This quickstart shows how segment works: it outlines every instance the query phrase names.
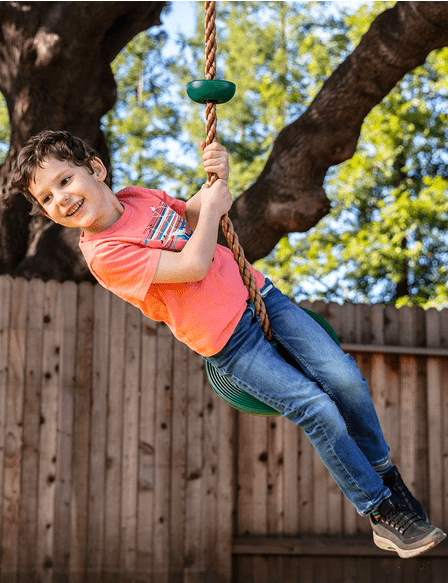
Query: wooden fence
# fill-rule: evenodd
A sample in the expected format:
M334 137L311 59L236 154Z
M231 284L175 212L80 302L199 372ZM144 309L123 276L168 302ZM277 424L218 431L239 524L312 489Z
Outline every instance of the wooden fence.
M373 546L368 519L359 517L343 497L300 429L282 418L260 418L238 413L219 400L206 382L203 360L175 340L165 325L156 324L97 285L22 280L2 276L0 286L0 583L34 582L239 583L370 583L386 576L389 583L446 583L448 579L448 546L445 542L422 558L404 561ZM369 385L388 441L403 477L438 525L448 530L448 311L318 303L304 305L324 316L337 332L345 349L354 355Z

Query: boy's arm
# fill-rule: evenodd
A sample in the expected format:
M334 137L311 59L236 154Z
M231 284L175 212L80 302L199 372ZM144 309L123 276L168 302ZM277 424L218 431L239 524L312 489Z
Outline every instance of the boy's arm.
M156 270L152 279L152 283L183 283L200 281L205 277L210 267L216 248L220 221L221 217L229 211L232 203L232 198L225 181L218 180L209 188L201 189L202 193L201 210L195 231L180 252L176 253L162 250Z
M201 195L202 187L201 190L188 200L186 203L185 217L191 229L195 230L198 222L201 206Z
M215 173L220 180L227 182L229 175L229 164L228 155L225 147L217 142L214 142L205 148L205 142L201 142L201 146L204 150L203 159L203 164L204 168L207 173ZM186 209L185 216L190 227L194 230L198 222L201 206L201 190L186 202ZM203 188L209 186L205 184Z

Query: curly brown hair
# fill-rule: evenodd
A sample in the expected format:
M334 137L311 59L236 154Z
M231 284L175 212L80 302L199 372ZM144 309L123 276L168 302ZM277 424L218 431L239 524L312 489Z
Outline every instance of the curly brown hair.
M30 215L43 214L44 210L28 188L30 183L34 178L37 167L43 167L44 160L53 157L61 161L67 161L78 166L86 166L93 175L94 171L90 163L99 154L81 139L66 131L58 131L46 130L29 138L19 153L14 163L11 180L12 186L20 191L32 205Z

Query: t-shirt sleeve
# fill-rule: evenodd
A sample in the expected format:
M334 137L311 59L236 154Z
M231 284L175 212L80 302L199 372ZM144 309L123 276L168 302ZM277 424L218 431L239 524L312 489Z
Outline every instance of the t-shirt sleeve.
M176 199L169 197L166 193L162 193L166 195L167 199L165 202L178 214L182 217L185 213L186 209L186 202L182 200Z
M101 284L115 294L132 303L132 300L144 301L154 275L160 258L161 250L154 248L123 242L113 242L109 241L97 247L94 257L91 262L90 268L93 274Z

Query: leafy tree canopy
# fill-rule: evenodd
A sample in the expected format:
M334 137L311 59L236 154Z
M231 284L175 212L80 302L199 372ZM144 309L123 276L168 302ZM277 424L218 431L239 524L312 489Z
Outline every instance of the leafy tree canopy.
M294 235L281 241L274 252L264 262L264 267L287 293L331 301L391 302L399 306L446 307L448 303L447 278L448 238L446 137L447 49L432 52L425 64L406 77L365 119L355 156L328 174L326 188L332 200L332 212L305 236Z
M391 302L397 305L448 306L447 277L448 244L446 127L447 67L448 48L432 52L424 65L406 76L365 119L355 156L328 173L325 186L332 203L331 213L306 234L293 234L283 238L270 255L255 265L269 275L284 292L298 299L324 299L331 301ZM230 153L232 172L230 186L236 197L253 183L263 169L279 130L299 117L308 107L330 74L354 49L376 16L395 3L391 2L365 3L356 9L341 2L220 2L218 6L218 76L235 82L238 90L232 101L218 108L218 136ZM164 189L183 198L193 195L205 179L200 163L199 141L204 137L203 108L187 100L185 83L204 76L203 5L198 2L197 30L193 38L179 37L177 56L163 57L167 36L162 25L137 35L114 60L113 69L118 86L118 103L103 119L103 128L110 146L115 185L138 184ZM0 102L0 156L6 155L9 131L5 104Z

